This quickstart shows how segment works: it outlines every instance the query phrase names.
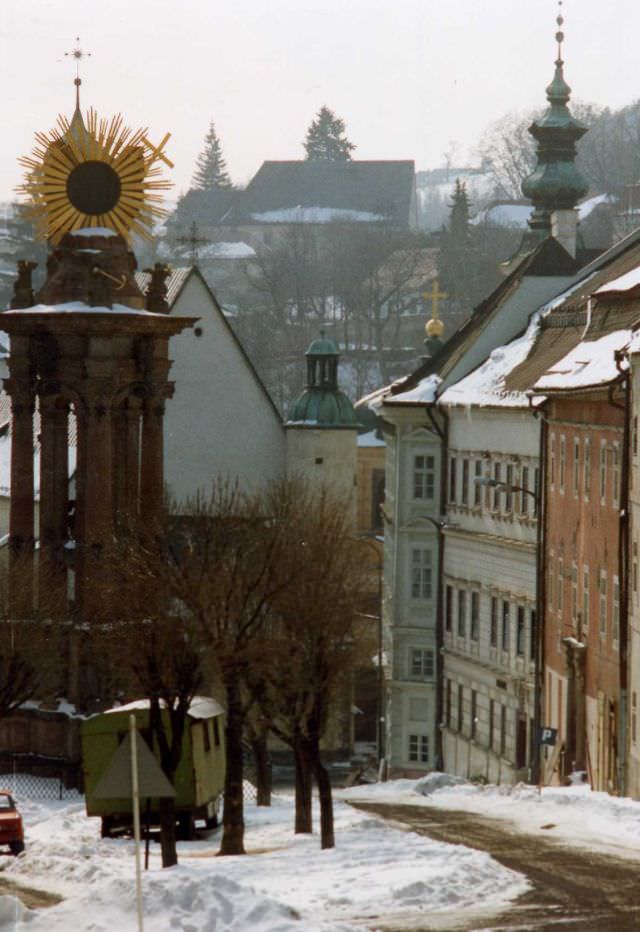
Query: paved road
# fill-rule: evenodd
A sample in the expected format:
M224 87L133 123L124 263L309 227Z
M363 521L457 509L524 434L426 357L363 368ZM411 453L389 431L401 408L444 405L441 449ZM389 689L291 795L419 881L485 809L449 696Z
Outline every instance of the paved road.
M519 833L506 823L466 813L421 806L374 804L361 803L356 807L406 825L415 831L440 841L461 844L488 852L503 865L526 875L533 888L500 914L486 915L479 911L472 916L454 916L436 919L398 917L375 927L383 932L416 932L430 930L445 932L481 930L534 932L640 932L640 851L638 861L589 851L584 848L573 848L552 839L553 827L541 831L540 836Z

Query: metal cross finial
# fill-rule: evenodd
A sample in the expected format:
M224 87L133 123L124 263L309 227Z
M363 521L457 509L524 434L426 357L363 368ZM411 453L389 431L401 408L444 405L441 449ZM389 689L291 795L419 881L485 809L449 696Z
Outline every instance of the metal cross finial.
M83 58L87 57L91 57L91 53L83 51L80 46L80 38L76 36L76 46L71 52L65 52L65 57L70 57L74 59L76 63L76 77L74 81L76 88L76 109L79 109L79 89L81 85L80 70L80 63Z
M187 237L178 237L177 242L184 245L188 245L190 250L192 266L197 266L198 258L198 246L208 244L210 241L203 238L199 238L197 234L197 225L195 221L193 221L190 228L190 235Z

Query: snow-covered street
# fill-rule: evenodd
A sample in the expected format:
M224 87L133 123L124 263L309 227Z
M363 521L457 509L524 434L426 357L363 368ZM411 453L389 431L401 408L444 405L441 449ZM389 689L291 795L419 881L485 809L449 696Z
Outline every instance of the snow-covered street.
M336 849L321 852L318 837L293 836L293 798L279 795L270 809L247 808L246 857L215 858L220 832L213 833L196 842L179 844L180 866L169 871L160 869L159 845L151 845L151 869L143 876L146 932L209 932L214 929L265 932L348 930L355 926L374 929L388 914L429 915L438 911L471 909L480 903L498 909L527 889L526 881L482 852L444 844L395 828L337 801L336 806ZM133 932L136 928L133 843L129 840L100 840L98 820L85 817L83 802L19 801L26 828L26 851L20 858L1 857L0 867L6 879L63 895L60 905L37 911L26 910L14 897L0 898L0 929L40 932Z

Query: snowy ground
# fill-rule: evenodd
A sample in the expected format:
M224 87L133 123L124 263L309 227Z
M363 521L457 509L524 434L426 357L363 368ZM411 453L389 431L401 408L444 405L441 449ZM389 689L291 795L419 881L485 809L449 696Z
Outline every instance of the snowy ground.
M587 784L564 787L544 787L541 794L536 787L520 784L515 786L473 785L446 775L434 774L421 781L399 780L338 791L341 799L429 806L466 811L511 822L519 832L538 834L542 830L550 837L607 853L614 852L632 858L640 857L640 801L616 797L600 792L593 792Z
M215 858L220 833L211 834L197 842L179 844L180 866L171 870L160 870L158 845L152 845L151 868L143 877L146 932L206 932L226 930L241 932L341 932L357 927L375 929L386 915L426 913L432 915L439 910L462 910L480 905L498 909L527 889L526 881L481 852L444 844L394 828L340 802L336 803L337 848L321 852L317 833L310 837L292 835L293 805L291 797L278 796L270 809L247 808L247 857ZM65 901L54 907L30 912L11 896L0 897L0 929L15 932L134 932L136 928L133 844L127 840L100 840L98 820L86 818L82 801L19 801L26 828L26 852L17 859L0 856L0 869L8 880L62 894ZM409 787L387 784L388 792L411 793ZM424 798L413 792L412 801Z

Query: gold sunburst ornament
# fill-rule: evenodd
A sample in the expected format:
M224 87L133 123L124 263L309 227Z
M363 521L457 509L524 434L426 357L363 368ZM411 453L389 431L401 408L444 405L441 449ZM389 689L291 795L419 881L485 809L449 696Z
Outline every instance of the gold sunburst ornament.
M133 131L125 126L120 115L108 119L99 119L93 108L88 111L86 125L77 106L72 121L59 115L57 125L48 133L36 133L37 144L30 156L18 160L26 170L24 183L16 190L29 200L28 212L35 221L40 235L56 245L65 233L84 228L109 228L129 241L134 234L149 239L154 222L167 214L161 206L162 196L159 192L172 186L171 182L162 178L161 162L174 167L162 150L171 136L167 135L157 147L147 139L148 129Z

